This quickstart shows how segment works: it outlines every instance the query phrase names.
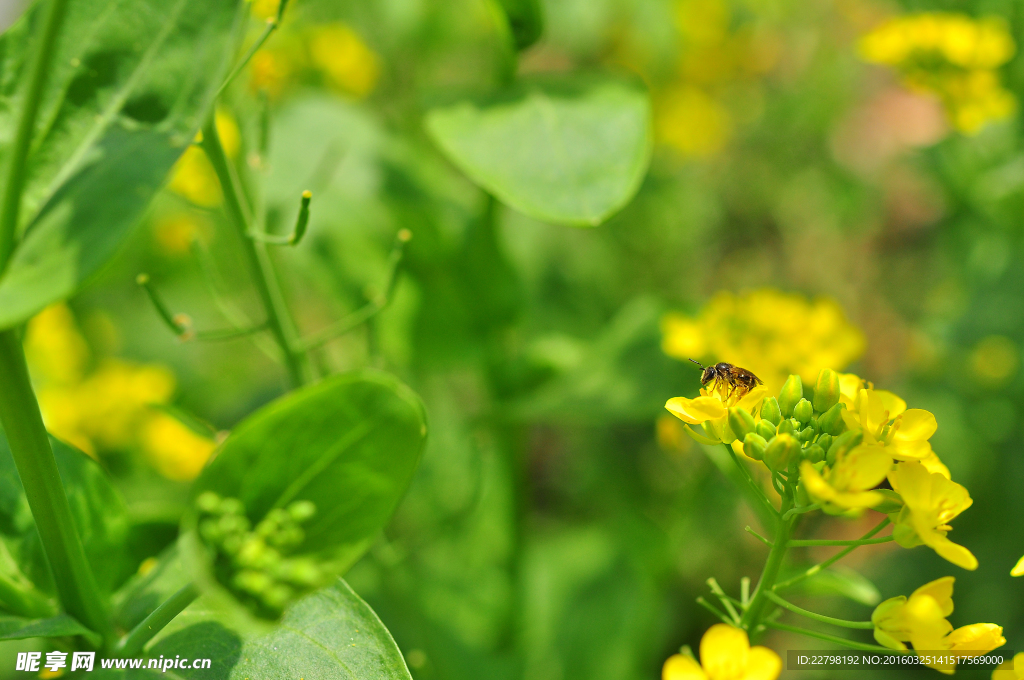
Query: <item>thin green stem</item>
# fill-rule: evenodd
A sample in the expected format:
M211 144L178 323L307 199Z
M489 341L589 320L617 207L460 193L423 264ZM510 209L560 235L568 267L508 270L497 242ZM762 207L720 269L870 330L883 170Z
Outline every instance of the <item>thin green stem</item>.
M792 604L771 591L767 591L765 596L776 604L792 612L810 619L825 623L842 627L857 629L865 629L870 630L874 628L874 624L870 621L853 621L831 617L815 613Z
M787 512L785 517L782 519L788 519L792 516L809 512L821 509L822 505L823 504L817 503L800 507L796 507Z
M719 599L728 612L731 618L735 621L739 620L740 616L735 609L729 597L720 586L716 579L712 577L705 581L711 590Z
M766 593L773 588L786 553L789 536L795 519L785 520L779 518L777 525L777 529L774 540L753 597L740 622L740 626L749 632L757 627L769 602ZM788 494L783 496L781 514L785 515L792 505L792 497Z
M807 578L816 574L830 566L851 552L859 546L857 545L852 545L837 553L831 557L795 576L783 582L776 585L773 590L777 591L791 586ZM891 522L887 516L877 525L865 534L860 540L869 539L887 526Z
M890 542L894 539L892 535L876 538L849 540L812 539L800 540L793 540L789 541L789 547L835 546L851 546L853 547Z
M198 590L190 584L181 588L162 603L119 642L116 650L118 655L122 657L130 657L138 655L149 641L199 596Z
M67 0L50 0L41 35L37 44L13 141L0 210L0 275L5 270L15 247L17 226L19 217L22 195L27 177L27 163L43 91L45 86L57 38L68 4Z
M844 638L781 623L770 621L765 621L763 625L772 628L802 635L830 642L853 649L867 651L873 651L891 653L905 653L900 650L895 650L877 645L861 643Z
M221 144L212 114L204 125L202 145L217 175L221 185L226 211L241 240L250 271L266 314L268 328L275 339L287 369L292 386L298 387L312 380L312 370L304 351L295 349L295 331L281 290L264 244L255 242L248 237L251 221L248 208L241 198L242 193L236 176Z
M299 340L295 345L300 349L306 351L318 348L329 341L346 333L356 328L386 308L392 298L405 245L411 238L411 233L405 229L401 229L396 236L395 242L389 257L387 278L384 292L359 309L327 327L305 338Z
M244 68L255 54L277 28L279 24L276 18L271 17L267 20L265 29L226 78L218 90L217 94L218 98Z
M101 597L81 541L74 524L69 504L30 381L22 347L14 330L0 331L0 419L32 513L60 600L67 612L88 627L106 638L112 633L105 603Z
M737 621L736 619L732 619L711 604L702 596L695 599L697 603L709 611L723 622L732 625L736 625Z
M740 579L741 589L741 606L744 608L748 607L750 599L750 578L745 576Z
M746 531L754 536L759 540L769 547L773 547L774 544L769 540L754 531L749 525L745 527L745 531Z

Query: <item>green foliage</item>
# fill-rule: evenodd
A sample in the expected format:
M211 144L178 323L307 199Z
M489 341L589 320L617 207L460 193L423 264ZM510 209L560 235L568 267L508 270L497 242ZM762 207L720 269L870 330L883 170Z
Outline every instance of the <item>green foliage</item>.
M237 504L247 526L259 525L273 514L302 502L312 503L316 513L302 525L288 555L313 559L320 574L333 575L344 573L375 539L406 490L419 459L426 432L423 410L416 394L392 376L371 370L338 375L285 397L259 410L238 426L193 486L192 497L202 500L209 491ZM209 580L206 554L189 552L187 564L199 580ZM183 519L183 528L192 533L197 527L197 513L192 511ZM206 541L201 525L199 535ZM231 580L230 572L221 577Z
M145 0L87 1L71 2L59 35L53 62L42 97L37 136L30 162L20 221L21 242L0 280L0 328L18 324L50 303L70 296L112 257L164 182L165 175L199 128L226 73L244 3L234 0L202 2ZM3 36L0 50L3 54L0 127L7 129L23 93L27 71L24 58L45 3L38 2ZM5 162L5 147L0 149L0 165Z
M623 207L636 194L648 166L652 141L650 104L646 92L637 84L605 78L525 80L495 95L464 101L430 111L426 118L427 129L444 154L475 182L512 207L541 221L582 226L597 226Z

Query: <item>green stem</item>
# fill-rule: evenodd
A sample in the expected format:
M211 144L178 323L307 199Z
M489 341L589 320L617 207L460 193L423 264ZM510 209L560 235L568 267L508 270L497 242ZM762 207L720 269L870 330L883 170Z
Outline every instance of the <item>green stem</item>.
M730 616L734 621L738 621L740 617L733 605L728 596L714 578L708 578L707 584L711 590L719 599L728 612Z
M67 7L67 0L50 0L42 34L37 45L11 150L9 163L0 211L0 275L4 271L15 247L17 225L25 182L28 157L40 104L57 38Z
M247 206L242 202L240 186L222 147L212 113L204 126L202 145L219 179L229 220L236 229L267 318L267 325L278 346L287 369L292 386L298 387L312 380L312 371L305 353L295 349L295 331L265 246L252 240L249 236L251 221Z
M789 541L789 547L835 546L849 546L853 547L890 542L894 540L892 535L886 537L850 540L809 539L805 540L793 540Z
M844 557L858 547L858 545L852 545L839 552L820 563L809 568L805 571L775 586L773 590L780 590L791 586L805 579L818 573L839 560ZM890 522L887 516L877 525L863 536L860 540L864 540L872 537L886 527Z
M731 618L719 610L704 598L701 596L695 599L698 604L706 609L718 618L723 622L731 625L735 625L737 620Z
M75 525L52 450L31 385L22 347L14 331L7 330L0 333L0 417L40 538L61 602L68 613L105 638L109 636L111 627L105 604L101 597Z
M802 635L830 642L853 649L867 651L872 651L890 653L911 653L899 650L895 650L885 647L852 641L844 638L784 624L770 621L766 621L763 625L772 628Z
M740 622L740 626L748 631L754 630L761 621L765 608L770 601L767 597L767 592L773 588L786 553L788 541L795 519L785 520L779 518L777 525L777 530L766 562L752 599ZM781 514L784 515L792 507L793 501L791 495L785 494L782 500Z
M130 657L138 655L147 643L190 604L198 597L199 593L193 585L189 584L183 587L172 595L152 612L120 641L117 647L117 654L122 657Z
M842 627L858 629L866 629L870 630L874 628L874 624L870 621L853 621L831 617L806 610L790 603L771 591L766 591L766 597L778 605L792 612L810 619L825 623Z

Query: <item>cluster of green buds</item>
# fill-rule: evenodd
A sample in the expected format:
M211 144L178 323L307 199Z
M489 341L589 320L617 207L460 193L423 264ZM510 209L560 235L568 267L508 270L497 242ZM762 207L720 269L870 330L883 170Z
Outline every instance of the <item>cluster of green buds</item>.
M778 397L767 397L761 405L759 421L748 410L738 407L729 408L728 422L731 430L742 441L744 454L755 460L761 461L774 472L784 472L798 465L800 461L807 460L820 470L826 463L832 465L837 458L860 443L862 433L858 430L848 432L841 412L845 407L840 401L840 386L838 373L824 368L819 374L814 386L811 401L804 397L804 388L799 375L790 375Z
M316 562L310 558L291 555L305 540L305 533L301 526L316 514L315 504L307 500L295 501L285 508L273 508L253 528L240 499L223 498L208 490L197 497L196 506L199 513L198 530L200 536L214 554L214 569L217 580L253 613L262 618L277 619L287 605L298 597L322 585L325 576Z

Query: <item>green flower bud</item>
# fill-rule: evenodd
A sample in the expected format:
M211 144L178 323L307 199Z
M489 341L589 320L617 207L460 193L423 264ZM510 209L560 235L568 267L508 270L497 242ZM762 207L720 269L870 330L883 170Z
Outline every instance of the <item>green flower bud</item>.
M789 434L781 433L776 436L768 445L765 450L764 457L764 461L770 469L778 471L787 469L798 457L800 453L800 446L796 439Z
M797 375L790 375L779 394L778 401L779 407L783 416L788 418L793 415L794 409L798 402L803 399L803 390L801 378Z
M242 534L229 534L231 535L224 536L221 542L221 546L224 552L230 556L236 555L245 540Z
M289 525L293 523L291 517L288 512L280 508L276 508L269 511L256 527L256 533L262 537L266 538L280 531L283 525Z
M813 404L814 410L820 413L824 413L840 402L840 387L838 374L834 371L830 369L822 369L819 374L815 383L814 389Z
M269 575L264 572L255 570L242 570L235 574L232 580L232 584L240 590L257 595L266 591L273 585L273 580Z
M287 551L300 545L305 539L305 532L296 526L289 526L268 537L268 542L275 547L283 551Z
M765 438L755 432L747 434L744 440L744 454L755 460L763 460L765 450L768 444Z
M860 430L850 430L840 435L834 439L826 455L826 460L829 466L833 466L840 455L845 455L845 453L861 443L864 433Z
M826 434L821 434L815 443L819 445L823 450L827 452L831 445L833 440L833 436Z
M736 407L732 407L728 409L728 420L729 426L737 439L742 439L749 433L754 431L756 424L753 417L749 412L742 408Z
M294 597L295 593L294 589L284 584L279 583L273 586L263 593L262 600L268 607L279 610L283 609Z
M793 417L803 425L808 424L813 414L813 408L811 404L808 400L801 398L794 408L793 411Z
M244 515L232 514L226 514L221 516L218 522L218 527L223 534L240 534L246 532L250 527L249 521Z
M244 506L240 500L235 498L223 498L217 511L221 514L228 515L242 515L246 512Z
M762 419L758 421L754 431L767 441L773 438L777 434L776 426L767 419L762 418Z
M206 491L199 495L196 500L196 507L202 512L209 514L216 513L220 507L221 501L220 497L215 493L211 491Z
M845 409L845 404L837 403L819 417L818 421L821 431L827 434L834 436L841 434L845 428L845 422L842 417L842 410Z
M203 519L198 526L200 536L209 543L218 544L223 537L223 533L219 528L217 519Z
M825 459L826 452L821 446L815 443L807 447L803 452L804 458L812 463L820 462Z
M799 441L806 443L812 441L815 435L814 429L811 427L807 427L802 430L796 435Z
M886 497L881 503L873 507L873 509L884 514L890 514L901 511L904 505L903 500L897 492L891 489L874 489L874 491Z
M761 411L761 417L767 420L774 425L778 425L783 420L778 401L775 397L769 397L763 400Z
M309 559L303 558L296 558L283 561L274 572L279 579L287 581L297 586L309 588L317 586L322 581L323 575L316 563Z
M787 418L779 423L777 430L777 434L786 434L795 435L799 429L799 425L794 419Z
M316 513L316 506L312 501L306 500L300 500L292 503L287 510L291 518L298 523L302 523L314 517Z

